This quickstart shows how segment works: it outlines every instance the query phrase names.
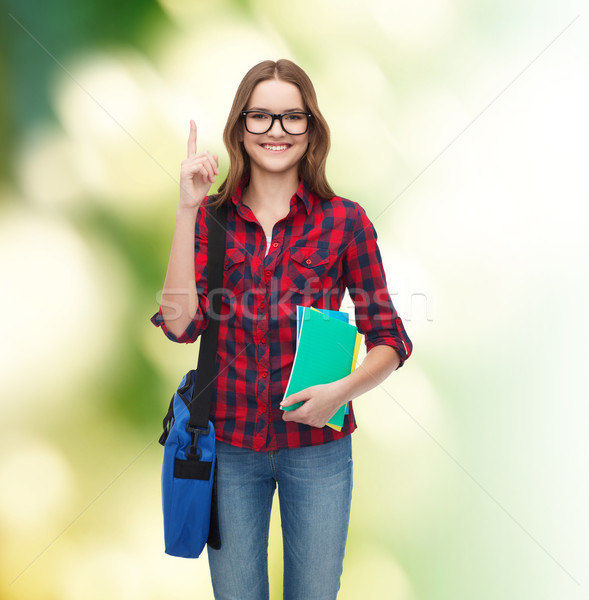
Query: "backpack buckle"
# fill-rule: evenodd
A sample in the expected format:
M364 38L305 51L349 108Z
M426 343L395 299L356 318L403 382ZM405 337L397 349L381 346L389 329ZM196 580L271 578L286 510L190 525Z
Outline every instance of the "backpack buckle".
M192 442L185 450L185 455L187 459L193 459L200 460L202 456L202 450L198 446L198 440L200 435L208 436L210 432L210 427L208 424L206 428L198 427L192 427L188 422L186 426L186 431L191 434Z

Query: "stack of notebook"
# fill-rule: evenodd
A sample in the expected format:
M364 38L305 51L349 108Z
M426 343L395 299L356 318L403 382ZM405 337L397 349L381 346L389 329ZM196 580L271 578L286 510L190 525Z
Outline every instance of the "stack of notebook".
M333 382L351 373L355 368L362 337L354 325L349 324L349 316L345 312L297 306L297 345L292 369L285 393L285 398L311 386ZM335 414L327 425L339 432L342 428L348 409L347 402ZM303 402L282 409L288 411L297 409Z

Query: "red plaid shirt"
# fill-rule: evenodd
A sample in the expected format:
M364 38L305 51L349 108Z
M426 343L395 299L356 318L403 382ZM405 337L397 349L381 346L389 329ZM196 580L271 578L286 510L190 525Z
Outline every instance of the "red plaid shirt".
M321 444L350 434L356 427L352 406L340 433L328 427L317 428L282 419L283 411L279 408L290 374L296 347L296 305L302 305L339 310L346 287L354 303L356 327L364 334L367 351L376 345L391 345L398 353L402 364L411 352L412 344L390 299L374 227L358 203L339 197L321 201L302 181L291 201L289 215L275 224L268 254L264 231L251 210L241 202L242 186L238 189L228 207L224 286L219 333L216 388L211 402L211 419L215 425L217 439L241 447L262 451ZM207 227L205 212L202 207L197 215L195 238L196 285L200 303L195 317L184 333L177 337L166 328L160 311L151 318L154 325L161 326L170 340L187 343L194 342L207 326L209 306L207 295Z

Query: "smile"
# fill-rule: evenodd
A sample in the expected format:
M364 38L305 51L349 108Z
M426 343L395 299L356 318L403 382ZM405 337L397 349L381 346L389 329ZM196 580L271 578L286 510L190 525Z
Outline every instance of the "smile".
M269 144L261 144L262 147L267 150L273 152L281 152L287 150L290 146L291 145L285 144L281 145Z

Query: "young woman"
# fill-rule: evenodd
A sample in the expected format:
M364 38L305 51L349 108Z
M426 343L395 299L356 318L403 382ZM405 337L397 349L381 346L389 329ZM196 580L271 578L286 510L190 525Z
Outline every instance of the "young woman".
M326 600L335 598L339 587L349 520L352 486L351 434L356 426L352 406L340 433L325 425L340 406L378 385L410 356L412 345L390 300L374 228L359 204L335 195L325 177L325 165L330 142L328 126L320 112L312 83L303 70L289 60L265 61L250 69L240 84L222 137L229 153L229 171L215 201L228 204L224 289L217 358L218 368L210 415L216 431L218 509L222 545L219 550L207 549L215 599L264 600L268 598L267 548L270 513L274 492L278 486L284 549L284 600ZM209 319L205 269L207 261L207 227L204 207L210 187L219 173L218 157L197 149L197 125L191 120L187 159L182 163L180 197L170 258L159 312L151 319L175 342L194 342L206 327ZM283 400L296 346L296 305L339 310L346 287L354 301L356 325L365 336L367 356L353 373L336 382L310 387ZM298 409L284 412L281 407L303 401Z

